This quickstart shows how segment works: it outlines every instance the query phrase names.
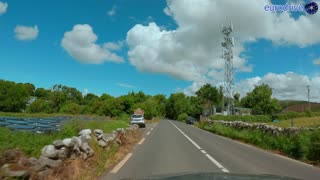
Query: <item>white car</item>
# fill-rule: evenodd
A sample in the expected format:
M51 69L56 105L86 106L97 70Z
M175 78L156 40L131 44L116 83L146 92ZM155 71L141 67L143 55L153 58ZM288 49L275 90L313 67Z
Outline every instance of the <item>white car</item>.
M131 116L131 120L130 123L132 124L136 124L140 126L138 127L145 127L145 120L143 115L141 114L134 114Z

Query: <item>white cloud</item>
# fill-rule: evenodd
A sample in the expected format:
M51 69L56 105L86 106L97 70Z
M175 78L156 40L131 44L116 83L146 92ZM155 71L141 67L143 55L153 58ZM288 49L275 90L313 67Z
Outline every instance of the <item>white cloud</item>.
M137 24L128 31L126 39L129 49L128 55L130 63L135 66L138 70L148 72L167 74L175 78L194 82L188 91L191 92L204 82L217 83L223 81L223 74L224 62L220 57L222 53L220 45L223 39L221 31L221 25L232 21L234 26L235 45L234 48L234 67L237 72L251 72L253 67L244 56L240 56L245 51L244 44L262 39L270 40L275 44L279 46L295 45L301 47L317 44L320 42L320 13L311 16L304 14L295 19L288 12L282 13L277 13L265 12L264 5L272 3L268 0L253 1L241 0L236 1L232 0L167 0L167 6L164 10L164 13L173 18L177 25L177 29L169 30L162 29L155 23L150 23L146 25ZM252 81L257 80L253 77Z
M107 12L108 16L114 16L116 13L116 7L117 9L116 5L113 5L111 9Z
M23 41L28 41L36 39L38 37L39 31L37 26L31 27L18 25L17 27L16 25L15 31L14 29L16 39Z
M313 60L313 64L318 65L320 65L320 58L318 59Z
M61 42L61 46L68 52L70 56L74 57L77 60L83 63L94 64L100 64L106 61L108 61L120 63L124 61L123 58L112 52L111 51L115 49L110 48L110 43L104 43L103 46L96 44L98 37L93 31L91 26L87 24L76 24L71 31L65 32L64 36Z
M234 85L234 91L240 93L241 97L245 97L247 93L252 91L256 85L267 84L273 89L273 97L274 97L280 100L307 100L307 90L306 86L310 84L310 97L311 101L316 102L320 102L320 75L317 75L311 78L307 76L291 72L286 73L282 74L269 73L262 77L256 76L258 77L248 78L239 82ZM188 87L184 89L177 89L187 95L194 95L199 88L206 83L210 83L216 85L217 88L224 83L221 82L209 82L194 82Z
M116 43L112 42L111 42L106 43L102 46L110 50L120 50L123 46L124 43L122 42L124 41L120 41Z
M82 93L83 96L86 96L89 92L90 91L86 88L85 88Z
M320 102L320 76L308 77L308 76L295 73L291 72L286 72L288 73L282 74L269 73L262 77L249 78L238 83L235 87L235 91L240 93L242 98L246 93L252 91L255 85L260 85L263 83L267 84L273 89L274 97L283 100L307 100L307 90L306 86L310 84L310 95L311 101Z
M1 15L7 12L8 4L6 3L4 3L0 1L0 15Z
M124 83L118 83L117 85L121 87L130 88L136 88L136 86Z

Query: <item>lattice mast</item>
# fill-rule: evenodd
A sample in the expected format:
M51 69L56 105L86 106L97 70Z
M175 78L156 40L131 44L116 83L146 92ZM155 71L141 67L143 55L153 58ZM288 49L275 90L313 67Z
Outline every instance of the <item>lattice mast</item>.
M233 99L234 91L234 81L233 60L233 52L232 48L234 45L234 40L231 34L233 30L233 26L231 22L230 25L224 26L226 25L222 25L222 32L224 35L224 40L221 44L223 49L223 54L222 56L225 62L224 81L224 96L227 99L222 102L226 101L227 105L226 110L228 115L232 115L234 112L234 103ZM224 103L223 105L223 112L224 110Z

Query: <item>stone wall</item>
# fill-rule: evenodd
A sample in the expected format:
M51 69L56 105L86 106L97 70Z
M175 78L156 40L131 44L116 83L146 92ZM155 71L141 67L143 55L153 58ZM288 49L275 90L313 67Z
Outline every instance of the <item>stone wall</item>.
M38 177L45 177L52 169L62 165L64 161L72 159L81 158L84 160L86 160L94 155L94 150L90 146L92 138L96 144L104 148L108 148L114 145L118 146L122 145L126 138L127 134L135 131L140 128L136 125L132 125L127 128L120 128L114 131L110 134L105 134L102 130L98 129L93 130L93 134L90 129L85 129L80 131L78 135L70 138L66 138L62 140L55 140L52 144L44 146L42 150L40 158L38 159L32 157L30 158L21 157L16 164L9 163L2 166L1 169L1 175L0 179L8 177L18 178L27 177L31 175L31 173L36 173ZM19 167L17 171L17 163Z
M282 128L277 126L269 125L265 123L249 123L241 121L233 121L213 120L209 120L208 123L210 125L215 124L219 124L225 126L231 127L239 129L258 130L260 130L266 133L269 133L275 135L293 135L298 133L302 131L309 131L314 130L319 128L299 128L295 127L287 128Z

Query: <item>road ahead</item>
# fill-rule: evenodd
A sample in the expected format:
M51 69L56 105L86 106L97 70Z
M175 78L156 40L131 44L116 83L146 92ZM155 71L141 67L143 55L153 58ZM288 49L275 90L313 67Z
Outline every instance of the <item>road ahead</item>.
M200 172L237 173L246 174L269 174L287 176L302 179L307 179L320 180L320 169L291 159L270 153L263 150L228 139L176 121L162 120L158 124L148 125L144 133L144 137L137 145L132 152L125 157L124 160L108 173L103 179L114 179L142 177L164 174Z

